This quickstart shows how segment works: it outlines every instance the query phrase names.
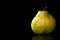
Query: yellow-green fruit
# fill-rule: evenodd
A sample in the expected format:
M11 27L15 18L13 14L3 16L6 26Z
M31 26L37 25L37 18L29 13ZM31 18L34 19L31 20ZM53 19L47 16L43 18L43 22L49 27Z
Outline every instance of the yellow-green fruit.
M33 19L31 23L31 28L34 33L39 34L50 33L54 31L55 27L56 23L55 25L56 22L54 18L50 13L49 15L49 11L48 13L45 9L44 11L38 11L38 12L34 18Z

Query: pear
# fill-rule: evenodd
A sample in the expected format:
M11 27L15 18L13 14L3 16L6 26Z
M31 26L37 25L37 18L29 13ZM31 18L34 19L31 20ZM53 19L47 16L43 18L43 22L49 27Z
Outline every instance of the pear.
M40 11L42 10L39 10L36 15L32 20L31 23L31 27L32 31L36 34L46 34L51 33L55 30L56 22L55 18L47 11L45 10Z

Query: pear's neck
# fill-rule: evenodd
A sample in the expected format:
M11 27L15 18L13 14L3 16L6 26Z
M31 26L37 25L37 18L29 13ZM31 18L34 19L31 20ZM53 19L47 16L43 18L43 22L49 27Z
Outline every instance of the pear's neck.
M38 11L37 15L35 16L46 16L50 14L46 11Z

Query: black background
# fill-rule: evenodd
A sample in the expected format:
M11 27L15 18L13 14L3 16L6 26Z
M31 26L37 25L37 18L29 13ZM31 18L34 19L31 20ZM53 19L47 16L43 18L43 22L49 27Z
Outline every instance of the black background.
M10 1L3 3L3 6L2 6L4 10L4 13L8 13L3 15L5 16L2 18L6 18L4 19L6 26L8 26L3 28L5 29L4 32L5 33L9 35L10 35L14 36L12 35L17 36L21 36L21 35L25 37L26 37L26 36L31 38L37 34L34 34L31 29L31 22L33 18L36 14L38 11L38 10L42 10L45 6L49 7L46 9L50 14L52 14L56 20L56 27L55 31L51 34L48 35L50 35L54 37L55 37L60 34L59 32L60 30L60 24L59 26L60 21L59 16L60 18L60 12L59 8L60 10L59 1L58 0L54 1L56 0L24 0L26 1L22 0L23 1ZM6 20L6 21L5 22L5 20ZM7 23L8 24L6 24L6 23Z

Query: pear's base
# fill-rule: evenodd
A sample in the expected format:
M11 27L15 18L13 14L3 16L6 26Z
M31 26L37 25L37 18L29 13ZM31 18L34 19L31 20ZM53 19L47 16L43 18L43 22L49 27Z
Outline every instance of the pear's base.
M48 34L52 34L54 32L52 31L48 32L38 32L40 33L36 32L32 32L35 34L44 34L42 35Z

